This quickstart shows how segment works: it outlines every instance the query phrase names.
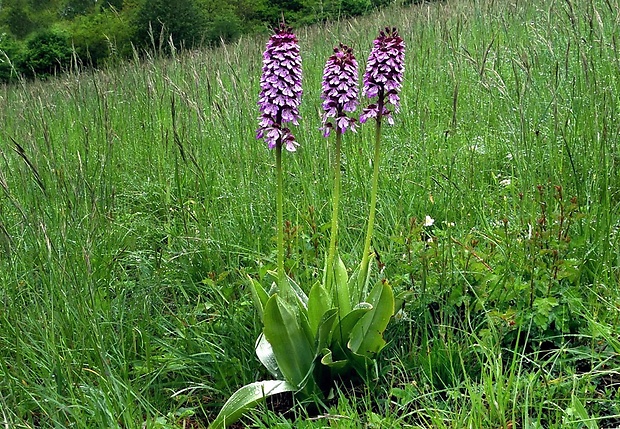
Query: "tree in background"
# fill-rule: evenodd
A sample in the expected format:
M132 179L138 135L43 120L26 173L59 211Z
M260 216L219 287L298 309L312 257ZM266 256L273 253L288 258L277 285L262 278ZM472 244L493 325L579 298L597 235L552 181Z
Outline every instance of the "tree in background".
M154 50L165 53L171 40L175 49L196 47L234 41L242 34L264 31L275 26L284 19L289 25L298 26L325 20L360 15L396 0L0 0L0 35L7 33L0 38L0 82L7 82L15 71L26 76L40 76L55 73L68 65L73 54L82 66L101 67L110 57L119 58L131 57L134 46L141 50ZM397 0L403 2L416 2L419 0Z
M16 63L17 59L21 57L21 46L10 33L0 31L0 82L9 82L18 77L18 66Z
M102 2L102 6L101 4L102 9L113 9L118 11L122 10L123 6L123 0L107 0Z
M34 76L45 77L59 73L70 66L72 53L72 49L67 36L59 31L47 30L36 34L27 41L26 45L26 49L20 61L20 68L22 72L28 76Z
M24 0L6 0L2 2L2 6L0 9L0 24L4 24L13 36L19 39L23 39L34 30L36 29L36 24L31 17L28 10L28 6Z
M237 39L242 32L242 22L240 18L231 11L225 11L225 12L214 17L208 26L205 42L210 43L217 43L221 41L226 42L231 42Z
M96 4L96 0L67 0L60 12L61 16L65 18L71 18L75 17L79 15L84 15L92 12L95 8Z
M100 13L78 16L67 24L64 28L71 37L71 42L77 56L83 66L101 67L109 57L124 58L131 56L131 39L132 35L129 20L124 16L111 9L104 9Z
M136 45L143 48L151 48L157 50L167 47L167 43L171 39L176 48L191 48L200 44L203 40L206 28L206 20L205 11L199 7L195 0L149 0L142 3L133 22L134 31L133 40Z

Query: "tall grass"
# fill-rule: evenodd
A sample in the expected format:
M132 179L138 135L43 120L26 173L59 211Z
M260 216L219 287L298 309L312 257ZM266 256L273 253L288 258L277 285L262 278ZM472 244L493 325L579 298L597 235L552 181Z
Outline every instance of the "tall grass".
M409 300L392 327L377 385L367 390L343 386L335 401L307 420L302 407L283 419L267 409L246 422L255 426L418 427L605 427L619 423L618 371L620 182L618 174L620 130L619 3L615 0L502 2L457 0L385 9L370 17L298 29L304 68L303 122L296 133L301 145L297 154L284 156L288 265L306 287L318 275L329 238L329 160L326 143L318 131L322 66L338 41L353 46L361 63L379 27L397 26L408 47L402 109L393 128L386 129L374 246L395 289L409 292ZM263 375L253 352L258 329L244 281L246 273L263 279L275 265L273 156L254 136L263 39L244 39L217 49L176 54L173 58L150 57L114 68L0 88L0 422L9 427L181 427L205 425L232 390ZM340 250L347 266L361 252L369 190L372 129L363 129L343 147ZM436 220L432 227L422 226L426 214Z

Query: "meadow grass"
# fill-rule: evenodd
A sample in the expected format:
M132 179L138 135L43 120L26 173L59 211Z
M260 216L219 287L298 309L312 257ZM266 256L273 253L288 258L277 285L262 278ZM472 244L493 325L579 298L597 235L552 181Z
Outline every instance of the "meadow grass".
M319 130L321 75L325 59L340 41L353 47L362 66L379 27L397 26L407 45L405 82L395 126L385 129L374 246L391 284L409 297L388 330L390 343L380 356L377 377L366 384L339 384L332 402L314 407L296 406L283 417L277 404L266 405L243 422L251 427L390 427L487 428L612 427L620 425L620 256L618 252L620 221L620 88L619 5L617 0L542 1L457 0L386 9L368 17L298 29L304 68L303 122L295 131L301 149L284 157L287 268L306 289L320 274L329 239L330 191L328 146ZM245 38L232 45L163 57L153 56L100 71L71 73L51 80L1 87L0 97L0 425L6 427L203 427L213 418L227 397L241 385L268 377L253 353L260 328L245 280L247 274L265 281L275 267L274 156L255 136L263 38ZM372 127L363 127L357 135L346 135L343 146L340 251L347 267L357 263L363 244L371 171ZM427 215L435 219L432 226L423 225Z

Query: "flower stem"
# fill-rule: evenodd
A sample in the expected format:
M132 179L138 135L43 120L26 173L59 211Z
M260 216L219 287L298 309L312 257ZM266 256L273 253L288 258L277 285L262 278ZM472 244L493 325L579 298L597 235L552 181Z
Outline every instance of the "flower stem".
M277 234L277 265L278 287L285 298L288 291L285 291L286 277L284 269L284 240L283 217L283 183L282 160L282 144L280 140L276 145L275 149L276 155L276 173L277 177L276 186Z
M373 168L370 208L366 235L362 257L362 261L360 265L360 274L358 286L358 292L365 293L366 279L368 275L368 271L370 254L370 248L374 225L377 200L379 175L380 155L381 126L382 124L382 114L384 106L383 94L379 94L378 109L378 114L376 120Z
M336 252L336 247L338 231L339 204L341 176L341 151L342 133L337 128L336 133L336 141L333 162L333 190L332 201L333 207L331 223L330 245L328 254L326 284L329 288L332 283L334 272L334 263Z

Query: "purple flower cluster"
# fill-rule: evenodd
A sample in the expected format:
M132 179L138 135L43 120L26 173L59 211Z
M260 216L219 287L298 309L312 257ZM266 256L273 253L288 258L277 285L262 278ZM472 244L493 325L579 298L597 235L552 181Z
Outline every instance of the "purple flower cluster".
M358 98L358 66L351 47L341 44L334 49L334 54L330 56L326 63L323 74L322 89L323 91L321 97L324 101L322 105L324 111L323 118L323 125L322 129L325 137L329 136L332 129L336 128L338 132L343 133L348 129L355 131L356 120L347 116L346 112L354 112L359 103ZM334 118L332 122L329 118Z
M267 43L263 58L262 76L260 82L261 91L259 97L258 103L261 113L259 127L256 134L257 139L264 138L271 150L280 144L289 151L295 151L298 144L288 127L282 125L291 122L297 126L300 117L299 110L302 92L302 75L300 50L297 39L290 27L282 23L275 31Z
M385 117L389 124L393 126L392 112L386 108L386 104L392 104L394 111L398 112L400 101L398 93L402 86L404 67L405 44L395 28L386 27L375 40L373 48L369 56L365 73L363 79L363 94L371 99L377 97L377 103L369 105L360 116L360 122L364 123L370 118Z

